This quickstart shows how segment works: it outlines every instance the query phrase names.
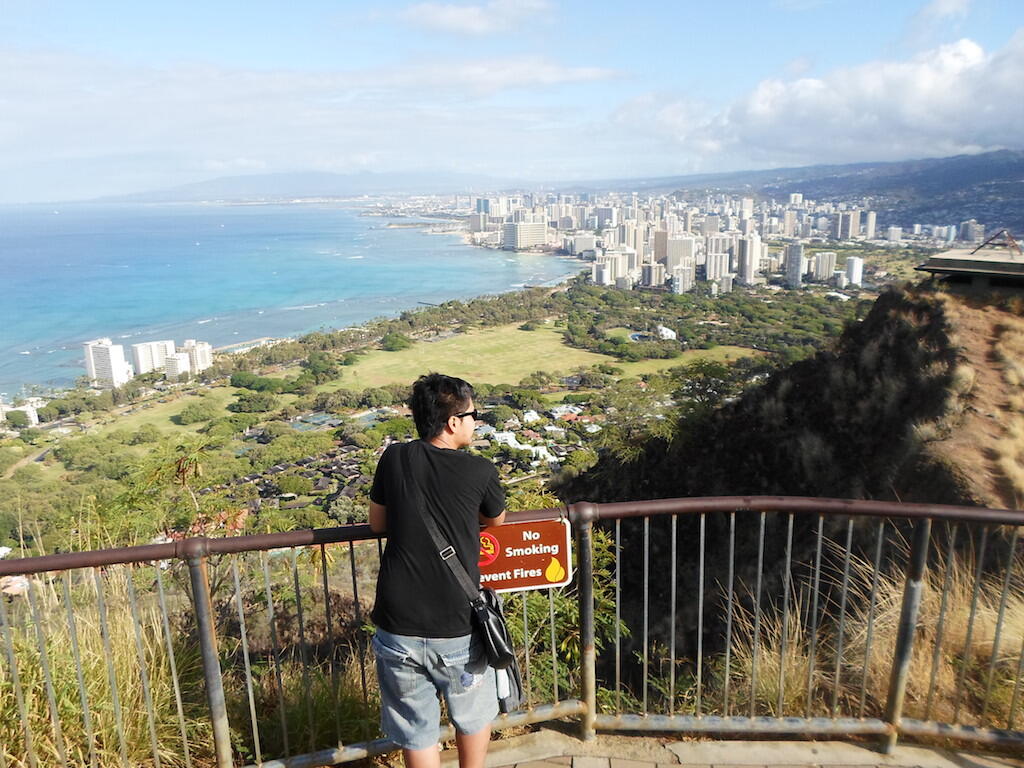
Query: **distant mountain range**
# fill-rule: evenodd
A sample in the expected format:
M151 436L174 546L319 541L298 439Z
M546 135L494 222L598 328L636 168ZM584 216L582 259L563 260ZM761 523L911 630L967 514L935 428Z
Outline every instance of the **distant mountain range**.
M444 172L388 173L363 172L351 174L320 172L293 172L222 177L166 189L100 198L99 202L135 202L146 203L220 201L241 202L278 201L300 198L331 198L389 194L449 194L476 191L484 192L510 187L511 181L480 175Z
M879 225L950 224L973 218L986 225L988 231L1004 227L1024 235L1024 151L1001 150L980 154L893 162L814 166L646 179L614 180L587 184L585 188L644 191L650 193L676 193L691 197L709 192L723 192L753 195L765 198L783 198L796 191L817 200L868 198L870 206L879 212Z
M765 198L781 198L792 192L801 192L808 198L820 200L867 198L866 203L879 212L879 225L950 224L973 217L991 229L1005 227L1024 235L1024 151L1001 150L982 154L893 162L814 166L680 176L543 183L543 188L561 192L637 191L650 194L675 192L689 196L711 192L747 194ZM321 172L299 172L224 177L163 190L106 198L104 202L278 201L298 198L376 195L482 193L537 187L530 183L480 175L444 172L338 174Z

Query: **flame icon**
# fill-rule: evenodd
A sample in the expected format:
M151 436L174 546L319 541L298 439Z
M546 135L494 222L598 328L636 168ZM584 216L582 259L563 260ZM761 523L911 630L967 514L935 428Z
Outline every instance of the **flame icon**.
M552 557L545 571L545 578L550 582L558 582L565 578L566 572L560 563L553 557Z

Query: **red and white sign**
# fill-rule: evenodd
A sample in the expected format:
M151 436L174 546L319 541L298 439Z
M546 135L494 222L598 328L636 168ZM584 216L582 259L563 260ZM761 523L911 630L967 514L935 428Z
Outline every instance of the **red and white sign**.
M564 586L572 581L571 528L568 520L508 524L484 530L480 532L480 560L481 585L499 592L510 592Z

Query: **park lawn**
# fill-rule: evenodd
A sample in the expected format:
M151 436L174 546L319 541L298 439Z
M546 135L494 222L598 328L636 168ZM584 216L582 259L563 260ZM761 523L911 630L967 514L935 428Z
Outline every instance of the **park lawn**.
M332 391L342 388L357 390L393 383L409 384L424 372L439 371L475 382L515 384L534 371L544 371L553 374L566 374L581 368L603 363L621 368L626 376L636 376L684 364L699 358L727 361L758 353L741 347L722 346L707 350L691 350L672 360L647 360L628 364L613 357L571 347L565 344L560 330L550 325L531 331L519 331L517 323L499 327L477 330L435 342L416 342L411 348L397 352L369 351L355 365L343 367L342 378L318 387L318 391Z
M133 431L146 424L152 424L165 433L196 433L209 422L200 422L187 425L178 425L170 419L179 413L188 405L205 397L220 407L224 416L231 414L225 407L235 401L235 394L244 390L228 386L219 386L201 390L203 394L175 396L171 395L165 398L167 402L161 403L154 399L136 406L136 412L111 418L91 428L90 432L95 434L112 429L121 429ZM281 406L292 403L297 397L293 394L276 395ZM147 404L152 407L147 408L141 407Z
M614 327L605 330L605 336L610 339L621 339L625 341L631 341L630 335L636 331L625 327Z
M532 372L541 370L553 373L565 374L580 368L613 361L611 357L571 347L564 343L561 331L549 324L532 331L520 331L517 323L498 327L476 330L434 342L418 341L410 348L395 352L372 350L361 356L356 364L343 367L341 379L320 386L317 391L332 391L341 388L357 390L393 383L409 384L423 373L438 371L474 382L514 384Z

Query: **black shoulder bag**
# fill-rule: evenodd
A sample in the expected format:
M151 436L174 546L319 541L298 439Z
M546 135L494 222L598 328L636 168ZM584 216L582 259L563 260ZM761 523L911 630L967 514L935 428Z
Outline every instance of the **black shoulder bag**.
M455 550L445 539L439 529L432 513L423 501L417 484L413 478L407 447L401 451L402 467L407 489L419 510L425 526L439 555L465 593L471 606L475 632L483 643L489 666L507 672L510 694L504 697L499 694L502 712L512 711L519 706L521 695L520 675L510 635L501 608L500 598L492 589L480 587L474 583L459 559Z

